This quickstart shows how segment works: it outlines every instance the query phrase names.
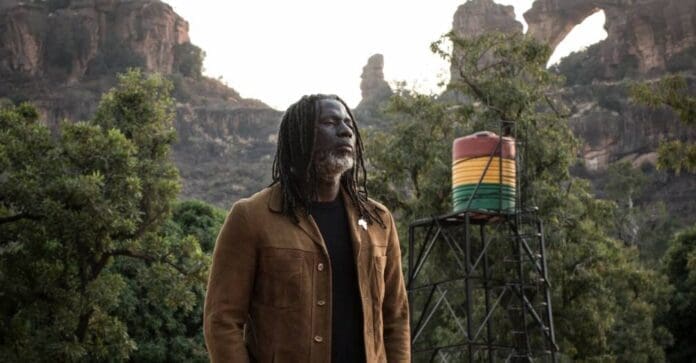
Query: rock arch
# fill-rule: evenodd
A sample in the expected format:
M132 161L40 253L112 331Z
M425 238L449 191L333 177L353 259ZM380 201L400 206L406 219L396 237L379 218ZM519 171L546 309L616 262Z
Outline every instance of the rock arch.
M527 33L535 38L548 44L554 50L576 25L578 25L591 15L603 10L598 1L574 0L563 1L556 0L546 1L542 0L534 3L533 7L524 14L524 17L527 22L529 27Z
M524 16L528 24L528 33L537 39L550 45L554 50L572 29L594 13L603 10L606 16L605 29L608 35L601 43L596 55L599 62L607 67L604 77L609 79L622 77L626 68L634 68L639 75L653 75L662 73L666 70L675 71L691 68L696 48L696 1L668 0L537 0Z

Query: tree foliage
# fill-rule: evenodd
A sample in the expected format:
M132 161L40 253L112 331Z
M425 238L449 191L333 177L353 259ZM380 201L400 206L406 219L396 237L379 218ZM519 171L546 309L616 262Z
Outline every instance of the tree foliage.
M0 110L0 303L3 319L0 323L0 355L11 361L123 361L136 352L146 354L151 345L141 343L138 339L164 339L160 332L170 332L160 350L186 345L176 339L197 339L189 326L182 332L180 318L196 314L209 261L195 236L169 222L173 203L179 191L178 173L170 159L171 146L175 138L170 84L157 75L145 76L137 70L120 76L118 86L104 96L92 121L62 124L56 138L38 120L38 114L30 105L11 106ZM195 345L199 356L202 348L199 338Z
M403 224L416 218L443 213L450 207L450 185L441 181L450 179L451 151L451 139L470 129L465 122L469 106L457 107L438 102L434 96L422 95L399 88L396 95L390 101L387 110L399 120L384 130L368 130L366 139L369 162L372 167L369 174L370 182L370 191L399 215L398 223Z
M178 44L174 46L174 71L186 77L199 78L202 76L203 68L203 63L205 56L205 52L200 48L187 41L186 43Z
M696 339L696 300L696 225L681 232L671 241L669 250L666 254L664 264L669 281L676 289L671 297L669 309L662 318L674 336L674 344L668 351L668 357L671 362L691 362L696 355L696 348L693 343Z
M656 177L655 173L649 174L639 168L635 168L628 162L619 162L610 164L604 176L598 181L598 187L602 192L604 198L614 202L616 206L613 210L613 226L610 231L612 236L623 242L627 246L633 246L637 247L644 265L656 267L667 248L668 243L677 227L677 223L671 218L664 202L658 201L649 204L644 202L648 192L647 187L652 178Z
M520 155L524 164L520 190L525 207L538 206L544 222L553 290L554 321L562 353L573 359L643 362L664 361L663 346L669 342L669 332L655 324L654 315L666 306L666 285L655 272L646 270L639 265L635 248L628 248L611 236L613 203L594 198L588 182L570 175L569 169L576 161L578 143L568 126L564 108L552 96L562 80L545 69L549 49L522 35L486 34L480 37L463 39L450 34L433 44L433 50L453 64L456 74L449 86L449 96L427 96L401 90L391 99L391 116L400 121L382 134L371 134L368 141L370 164L374 171L370 186L372 193L393 207L404 224L418 218L450 211L451 142L456 137L484 129L514 136L525 145ZM454 52L443 49L449 40L454 44Z
M131 353L130 360L136 362L208 362L208 356L203 343L202 326L203 303L205 292L205 284L201 279L201 275L162 274L153 270L152 265L143 260L131 259L122 259L115 263L115 269L127 280L128 288L122 295L116 315L126 324L128 333L137 345L137 350ZM184 249L197 249L198 244L206 257L198 261L207 268L218 231L225 218L224 211L200 201L184 201L175 204L171 218L163 225L161 233L163 238L176 247Z
M632 96L635 101L653 108L664 107L670 107L687 127L693 127L696 123L696 97L691 95L686 80L678 75L670 75L656 82L636 84L631 89ZM658 151L658 169L672 170L678 175L682 170L691 173L696 173L696 143L681 140L670 140L661 142Z

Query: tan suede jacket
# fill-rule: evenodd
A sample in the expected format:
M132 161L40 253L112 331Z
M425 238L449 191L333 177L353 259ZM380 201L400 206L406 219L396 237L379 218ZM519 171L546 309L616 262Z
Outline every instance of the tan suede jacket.
M331 280L332 270L327 250L319 230L311 217L302 217L298 226L280 212L281 204L279 184L234 204L217 238L205 301L204 316L205 340L212 362L329 363L331 358ZM343 192L354 249L362 304L366 362L410 362L410 335L407 297L401 267L401 255L397 231L392 216L385 207L374 201L386 225L386 229L375 223L368 225L361 222L357 213Z

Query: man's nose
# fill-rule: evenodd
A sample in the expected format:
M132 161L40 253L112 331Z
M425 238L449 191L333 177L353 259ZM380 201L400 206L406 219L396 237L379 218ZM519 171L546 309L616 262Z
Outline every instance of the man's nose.
M353 136L353 132L349 125L345 122L340 122L339 124L338 135L342 137L347 137L349 138Z

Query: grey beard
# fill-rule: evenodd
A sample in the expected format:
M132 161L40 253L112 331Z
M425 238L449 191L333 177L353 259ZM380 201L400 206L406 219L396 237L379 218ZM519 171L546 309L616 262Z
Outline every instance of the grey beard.
M328 151L324 151L317 154L313 161L316 163L317 177L321 180L332 180L337 176L339 176L353 167L355 163L353 156L347 154L337 155Z

